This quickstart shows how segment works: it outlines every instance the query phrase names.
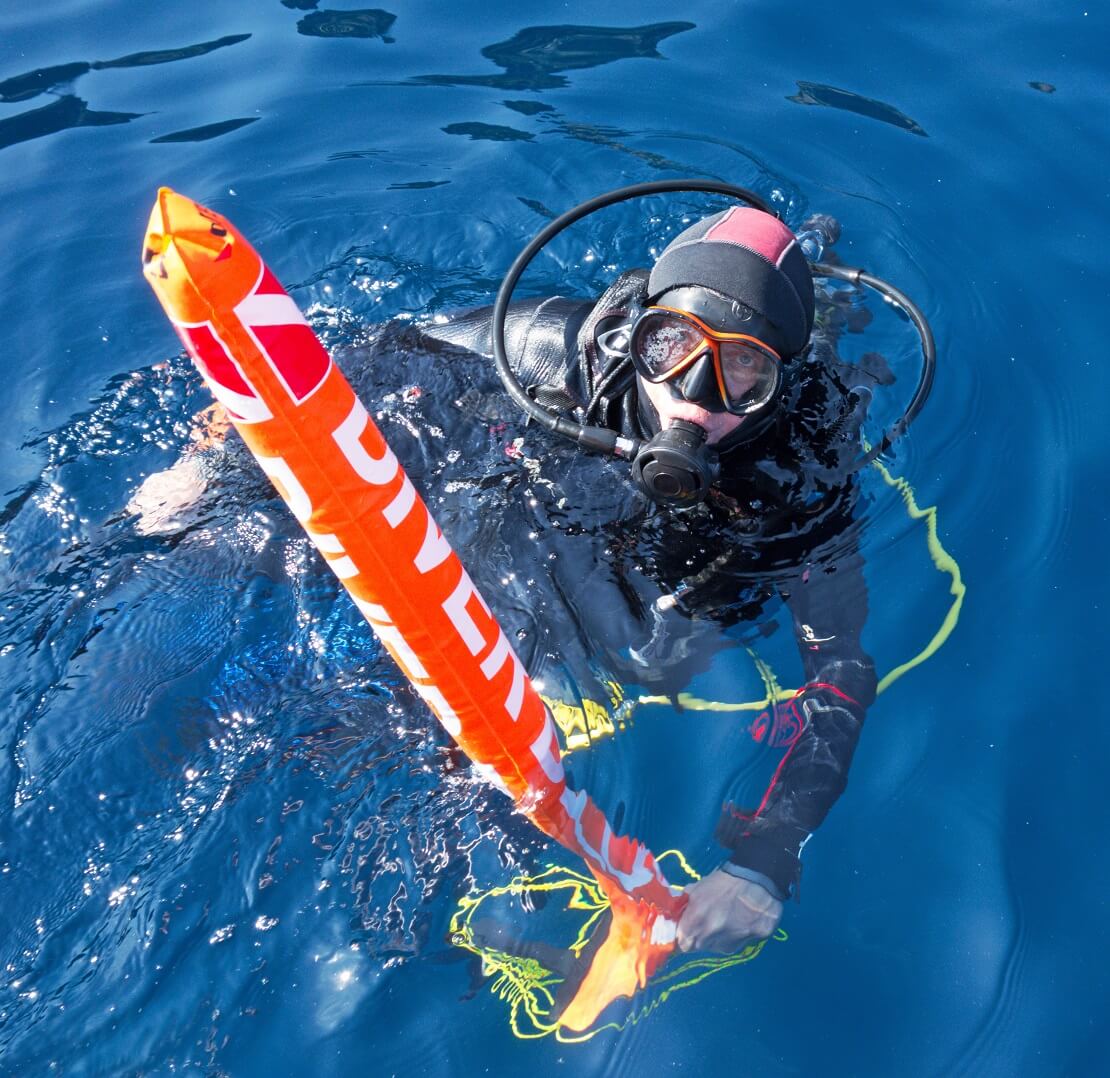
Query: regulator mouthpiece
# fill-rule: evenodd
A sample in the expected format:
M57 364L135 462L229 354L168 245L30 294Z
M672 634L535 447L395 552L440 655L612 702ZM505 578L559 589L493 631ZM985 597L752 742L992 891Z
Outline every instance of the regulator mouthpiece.
M703 500L720 473L718 453L705 445L706 432L695 423L679 420L644 444L632 464L633 478L641 490L651 499L661 504L682 507L691 506Z

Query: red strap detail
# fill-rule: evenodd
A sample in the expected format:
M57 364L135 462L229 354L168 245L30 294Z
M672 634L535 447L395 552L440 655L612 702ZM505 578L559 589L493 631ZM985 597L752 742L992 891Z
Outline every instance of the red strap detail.
M793 699L796 699L806 692L814 690L824 690L829 691L839 698L852 704L857 707L861 706L858 701L848 695L831 683L813 683L803 687L796 695Z
M797 734L790 743L787 751L783 754L759 805L753 814L752 818L760 816L765 808L774 789L779 780L783 768L797 744L804 729L800 715L798 715L799 730ZM808 692L816 690L822 690L830 692L837 697L859 708L858 702L830 683L814 683L805 686L801 689L786 703L797 711L797 702Z

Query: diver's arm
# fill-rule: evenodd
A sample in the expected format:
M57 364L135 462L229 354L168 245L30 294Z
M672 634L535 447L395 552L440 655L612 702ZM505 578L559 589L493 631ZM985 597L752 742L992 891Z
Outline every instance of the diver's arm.
M783 902L772 893L773 887L765 878L759 882L736 876L727 862L687 889L688 902L678 924L675 940L680 951L704 950L727 954L736 951L747 942L765 939L776 930L783 912Z
M540 299L516 301L509 305L505 326L506 348L517 374L528 387L541 384L562 385L569 359L577 354L577 334L592 306L588 302L556 296ZM493 354L491 335L492 307L460 312L420 328L424 336L491 358Z
M814 565L780 589L792 613L807 683L794 699L775 705L775 722L786 737L794 734L760 803L753 811L726 805L718 830L718 839L732 851L730 863L738 869L760 874L774 885L772 892L782 899L796 889L800 871L800 851L843 791L867 708L875 698L876 680L873 662L862 649L861 634L869 603L859 554L855 552L830 566Z
M866 708L874 701L877 681L873 661L863 650L861 637L868 613L868 593L863 571L863 558L855 549L829 564L812 563L796 578L779 587L793 617L795 633L808 685L823 684L830 685Z

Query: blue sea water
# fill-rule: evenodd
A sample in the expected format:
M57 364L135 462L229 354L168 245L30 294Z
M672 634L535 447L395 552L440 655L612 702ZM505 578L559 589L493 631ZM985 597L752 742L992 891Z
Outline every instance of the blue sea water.
M5 329L0 456L0 1071L12 1074L551 1074L564 1067L597 1074L1055 1075L1100 1073L1110 1046L1104 774L1110 739L1100 710L1107 376L1098 343L1108 292L1103 256L1110 217L1105 9L1029 1L919 6L713 3L400 5L387 11L286 0L177 5L50 0L0 11L0 323ZM803 896L760 956L680 991L638 1021L578 1045L515 1038L490 978L446 937L459 900L559 856L468 773L272 498L242 475L205 476L216 497L164 529L144 530L128 506L145 480L186 454L206 398L138 270L140 238L158 185L168 184L227 214L263 253L332 346L359 344L370 324L489 302L514 252L553 214L619 183L683 176L727 178L777 201L794 227L815 210L842 220L841 256L895 282L920 302L938 335L939 368L931 404L887 463L937 515L938 536L968 585L958 624L936 654L893 684L871 711L846 793L807 850ZM626 805L626 826L688 850L702 872L712 867L707 770L736 739L737 716L642 705L618 734L570 758L603 803ZM871 476L868 644L884 672L925 648L952 604L949 584L895 490ZM624 266L646 263L705 201L657 198L585 223L530 272L525 290L591 295ZM721 661L692 688L703 698L737 701L760 688L751 671ZM913 334L882 310L857 348L878 347L912 373ZM782 631L761 652L789 683L792 643ZM459 551L484 571L480 530ZM397 356L396 389L414 381Z

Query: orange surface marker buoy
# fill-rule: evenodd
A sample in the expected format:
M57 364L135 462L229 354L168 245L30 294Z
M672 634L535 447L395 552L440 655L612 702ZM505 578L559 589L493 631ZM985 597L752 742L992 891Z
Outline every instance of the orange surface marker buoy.
M587 794L567 788L553 721L509 642L383 436L290 297L253 248L225 218L166 188L161 188L148 225L142 257L143 270L191 357L262 467L385 646L444 727L485 777L502 787L541 830L583 858L611 900L612 924L574 997L557 1020L572 1031L586 1030L614 998L632 995L673 952L676 924L686 899L669 886L650 851L636 840L616 835Z

